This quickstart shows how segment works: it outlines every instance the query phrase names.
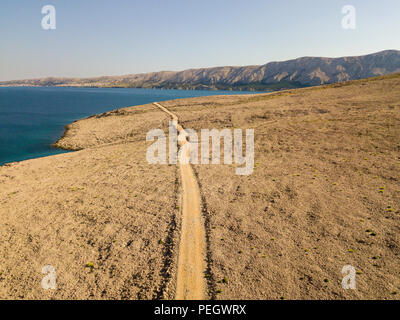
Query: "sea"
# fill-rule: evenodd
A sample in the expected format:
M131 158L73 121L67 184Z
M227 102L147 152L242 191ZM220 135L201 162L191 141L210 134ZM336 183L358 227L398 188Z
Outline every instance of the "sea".
M85 88L63 87L0 87L0 165L8 163L69 152L52 147L51 145L62 136L65 126L79 119L120 108L174 99L218 95L243 94L255 93L251 92L188 90L144 89L128 88Z

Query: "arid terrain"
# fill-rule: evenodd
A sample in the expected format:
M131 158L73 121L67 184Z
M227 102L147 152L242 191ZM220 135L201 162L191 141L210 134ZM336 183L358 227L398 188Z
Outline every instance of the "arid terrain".
M235 165L193 165L200 193L206 235L204 240L206 248L204 277L207 284L207 297L214 299L400 299L400 73L389 76L323 86L256 95L204 97L163 102L163 106L176 115L184 129L255 129L255 170L248 176L235 175ZM154 104L121 109L74 122L56 145L76 152L0 166L0 299L173 299L175 294L182 216L182 184L179 165L150 165L146 160L146 148L152 144L144 139L149 129L160 128L167 133L169 116ZM44 290L41 285L44 265L53 265L57 273L57 290ZM357 269L356 290L343 290L341 269L348 264Z
M388 50L361 56L342 57L338 58L318 57L305 57L284 61L272 62L262 65L244 66L240 67L234 66L228 66L209 68L191 69L180 71L166 71L118 76L106 76L94 78L57 78L53 77L47 78L9 81L0 81L0 86L67 86L90 87L118 87L141 88L188 89L237 90L268 91L312 86L366 78L400 72L400 50Z
M174 280L166 281L175 266L169 259L176 259L172 250L172 236L178 237L180 229L176 229L177 193L179 174L175 166L152 166L146 163L146 145L141 138L142 123L146 123L149 128L166 126L169 118L152 106L141 106L130 111L131 116L99 118L108 134L113 127L112 134L123 140L114 144L95 130L92 134L99 146L72 153L21 162L0 167L0 213L2 222L0 228L0 299L156 299L166 296L170 286L174 289ZM57 281L57 290L44 290L40 284L44 276L41 271L44 265L52 265L56 269ZM122 119L128 122L126 128L117 127ZM88 142L89 136L83 139Z

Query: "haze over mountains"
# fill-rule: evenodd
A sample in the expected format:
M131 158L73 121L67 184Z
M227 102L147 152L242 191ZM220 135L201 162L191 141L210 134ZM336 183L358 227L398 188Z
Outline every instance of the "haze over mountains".
M359 79L400 72L400 50L388 50L368 55L338 58L306 57L280 62L271 62L261 66L223 67L192 69L177 72L173 71L167 71L119 76L109 76L90 78L48 78L0 82L0 86L69 86L92 87L158 88L175 89L240 90L276 90L312 86Z

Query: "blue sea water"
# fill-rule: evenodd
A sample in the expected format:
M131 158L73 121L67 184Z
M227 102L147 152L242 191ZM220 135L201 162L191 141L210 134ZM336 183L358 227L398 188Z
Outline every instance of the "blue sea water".
M77 88L55 87L0 87L0 165L11 162L68 152L51 147L51 144L61 137L64 130L64 126L78 119L119 108L124 107L174 99L214 95L237 94L245 94L250 92L214 91L186 90L131 89L117 88Z

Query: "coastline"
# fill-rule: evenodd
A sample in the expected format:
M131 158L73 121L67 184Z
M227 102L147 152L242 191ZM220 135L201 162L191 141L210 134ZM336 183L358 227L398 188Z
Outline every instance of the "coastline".
M145 105L138 105L134 106L119 108L105 112L78 119L64 126L64 131L61 137L53 143L51 145L52 147L68 151L79 151L85 149L79 145L74 145L69 143L68 140L74 140L74 133L73 135L74 128L77 132L79 129L73 127L78 125L84 121L89 119L107 117L115 115L120 115L127 114L128 109L140 107ZM283 95L292 93L333 88L337 88L359 84L365 84L372 81L377 81L385 79L394 79L400 77L400 73L395 73L384 76L378 76L364 79L344 81L331 84L327 84L315 86L293 89L288 89L275 91L250 93L243 96L266 96L264 95L280 97ZM174 99L163 101L168 103L177 102L180 100L189 100L195 102L196 99L207 98L214 98L229 97L242 96L237 94L231 94L227 95L220 95ZM82 86L76 86L76 88L82 88ZM64 87L75 87L73 86L61 86ZM184 89L175 89L179 91ZM40 88L44 86L36 86ZM90 87L93 88L100 88L98 87Z
M45 85L23 84L14 84L12 85L0 85L0 88L34 87L51 88L79 88L108 89L143 89L166 90L195 91L220 91L235 92L233 91L242 92L270 92L275 90L268 87L262 87L254 88L250 86L242 87L220 87L203 85L199 86L189 86L185 87L179 86L159 86L155 85L143 86L132 86L110 85L67 85ZM297 88L307 87L309 86L300 86ZM285 90L285 88L281 88L280 90Z
M51 144L52 147L59 149L70 151L79 151L83 149L81 148L76 147L76 148L69 146L64 145L63 142L67 137L70 133L71 129L71 124L64 126L64 131L62 135L58 140Z
M158 243L159 238L174 240L168 226L174 217L175 167L161 166L156 169L145 162L146 141L129 141L122 139L121 143L104 145L100 148L83 148L78 152L70 152L54 156L32 159L0 167L0 196L2 223L0 227L0 235L8 239L0 242L0 250L5 253L0 258L2 284L0 291L1 299L133 299L152 299L154 294L173 299L164 289L174 290L173 280L168 282L159 270L170 270L169 262L164 258L165 247ZM122 121L127 124L128 134L131 126L148 130L168 118L161 113L137 113L133 110ZM43 290L40 284L43 276L41 272L44 264L53 266L57 271L57 290ZM108 134L122 118L116 116L79 120L90 126L94 121L105 122L104 132ZM71 123L63 139L70 139L75 126ZM131 283L133 276L137 273L144 275ZM108 137L118 139L118 134L126 132L116 129L117 137ZM160 284L166 282L161 290ZM92 142L97 143L94 135ZM178 236L178 229L173 235Z
M3 137L5 142L12 147L0 146L0 163L4 164L58 154L62 151L79 151L83 147L73 144L67 144L68 137L75 133L76 126L73 121L80 121L86 117L98 116L107 111L134 105L142 105L150 102L210 95L245 94L250 92L210 91L202 91L139 89L120 89L110 88L104 89L75 87L25 87L19 87L0 88L1 104L1 111L12 114L14 109L14 103L21 105L19 117L11 118L11 122L7 125L10 129ZM41 99L47 101L41 108L41 112L31 116L27 116L31 111L35 112L35 99ZM18 137L12 134L14 127L18 129L21 125ZM31 123L29 127L23 125L27 121ZM33 97L25 102L23 97Z
M132 108L133 107L126 107L124 108L118 108L107 112L91 115L74 121L64 126L63 134L55 141L49 144L49 147L67 151L79 151L85 149L80 143L71 143L67 141L74 141L74 130L80 130L74 126L76 126L84 120L92 118L96 118L104 116L109 116L121 110ZM383 76L379 76L366 79L346 81L333 84L309 87L297 89L292 89L268 92L261 92L249 93L250 96L269 95L278 97L293 92L297 92L317 90L325 88L337 88L345 86L348 86L359 83L367 83L373 81L377 81L385 79L391 79L399 77L400 73ZM214 97L235 96L241 94L236 94L223 95L205 96L210 98ZM24 161L37 158L41 158L44 156L38 156L27 159L8 162L9 163ZM186 99L197 99L202 97L194 97L192 98L187 98L173 99L170 101ZM83 87L75 87L79 89ZM34 86L37 87L44 87L42 86ZM2 165L8 164L6 162ZM138 107L140 106L133 106Z

